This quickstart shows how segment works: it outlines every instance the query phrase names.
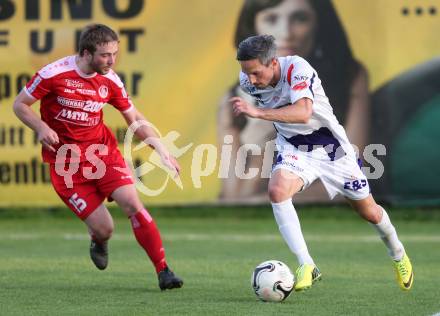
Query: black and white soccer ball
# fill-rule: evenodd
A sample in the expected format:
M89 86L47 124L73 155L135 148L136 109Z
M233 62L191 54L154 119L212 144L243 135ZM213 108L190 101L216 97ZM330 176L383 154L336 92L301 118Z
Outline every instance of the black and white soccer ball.
M269 260L258 265L253 272L251 281L254 292L260 300L267 302L280 302L286 299L290 295L294 288L295 279L294 276L287 265L280 261L276 260Z

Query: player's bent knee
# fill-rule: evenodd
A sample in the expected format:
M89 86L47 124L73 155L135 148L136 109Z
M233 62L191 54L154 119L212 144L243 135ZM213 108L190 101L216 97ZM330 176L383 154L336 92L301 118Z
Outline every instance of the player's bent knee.
M376 204L373 206L371 206L369 214L369 218L368 221L374 224L378 224L382 219L382 207Z
M113 225L105 225L93 230L94 235L100 240L104 240L103 241L110 239L113 233L113 229L114 229Z
M274 203L278 203L284 201L289 198L289 194L287 190L281 186L275 185L271 185L273 186L269 186L269 190L268 190L270 201Z
M122 206L123 210L126 214L129 217L133 215L137 212L143 208L143 205L136 199L132 199L134 200L128 200L126 204Z
M130 194L125 196L119 197L116 201L121 208L128 217L132 216L134 214L138 211L143 208L143 204L142 203L139 199L136 194Z
M102 232L104 236L108 239L110 239L113 233L114 227L112 226L108 226L110 227L105 227Z
M376 224L380 222L382 218L382 208L378 205L375 203L369 203L367 204L356 207L358 214L364 219L373 224Z

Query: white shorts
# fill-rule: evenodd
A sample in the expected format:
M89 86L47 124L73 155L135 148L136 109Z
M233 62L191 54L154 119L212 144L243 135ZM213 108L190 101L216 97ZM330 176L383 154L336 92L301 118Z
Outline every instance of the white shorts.
M272 173L279 169L284 169L300 177L304 182L303 190L310 186L319 177L330 198L333 199L338 193L352 200L360 200L366 198L370 193L370 188L366 177L362 172L353 151L332 162L324 148L318 148L309 152L300 150L286 141L281 141L279 136L277 142L278 153L276 161L273 166Z

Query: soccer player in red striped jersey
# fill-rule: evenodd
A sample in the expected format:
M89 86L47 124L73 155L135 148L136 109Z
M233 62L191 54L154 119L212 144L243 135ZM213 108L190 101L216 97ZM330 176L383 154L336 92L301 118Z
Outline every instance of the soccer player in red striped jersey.
M118 148L116 139L108 127L104 124L102 108L107 104L114 106L121 114L129 126L146 120L133 104L126 92L123 83L112 69L117 57L119 41L118 36L111 28L101 24L91 24L84 29L79 40L79 51L77 55L64 57L44 67L36 73L19 94L14 103L14 111L20 120L36 132L43 146L42 151L43 161L49 164L52 184L58 195L71 210L87 225L91 238L90 254L92 260L98 269L106 269L108 262L108 242L113 231L113 219L103 203L105 199L114 200L130 218L134 234L138 242L148 255L156 269L161 290L179 288L183 285L183 281L170 270L167 264L160 234L153 219L140 201L130 173ZM180 169L179 164L160 141L154 130L147 124L141 124L134 132L140 139L145 140L156 150L165 165L178 176ZM41 119L30 107L39 99ZM65 177L66 163L69 171L73 170L69 179Z

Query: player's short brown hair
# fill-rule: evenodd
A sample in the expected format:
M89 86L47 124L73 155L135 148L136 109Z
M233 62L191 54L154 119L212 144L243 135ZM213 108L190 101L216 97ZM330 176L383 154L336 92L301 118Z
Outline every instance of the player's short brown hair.
M90 24L84 28L80 35L78 49L79 47L79 55L82 56L84 55L84 50L89 51L92 55L96 50L96 46L101 44L115 41L119 41L118 34L109 27L105 25L101 24Z

